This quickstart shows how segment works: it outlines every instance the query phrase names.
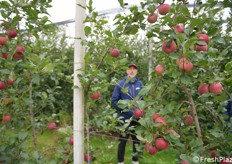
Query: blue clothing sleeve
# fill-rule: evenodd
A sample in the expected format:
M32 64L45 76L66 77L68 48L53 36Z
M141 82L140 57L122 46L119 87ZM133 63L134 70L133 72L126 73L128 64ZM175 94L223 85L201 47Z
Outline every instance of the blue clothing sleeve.
M121 98L120 90L121 90L119 86L117 85L116 85L113 92L111 99L111 103L113 107L118 111L116 112L122 113L120 112L124 109L119 108L117 104L118 104L118 102Z

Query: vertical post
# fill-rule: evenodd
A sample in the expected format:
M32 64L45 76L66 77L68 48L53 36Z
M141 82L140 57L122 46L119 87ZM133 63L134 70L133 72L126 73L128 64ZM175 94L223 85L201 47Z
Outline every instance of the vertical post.
M86 16L85 10L82 6L86 6L86 1L84 0L76 0L75 24L75 30L74 61L74 79L73 100L73 120L74 126L73 124L74 144L74 164L83 164L84 162L84 92L80 81L77 76L78 74L82 74L82 73L84 66L84 56L85 52L84 47L81 43L81 41L85 38L84 29L84 20ZM77 5L80 4L81 6Z

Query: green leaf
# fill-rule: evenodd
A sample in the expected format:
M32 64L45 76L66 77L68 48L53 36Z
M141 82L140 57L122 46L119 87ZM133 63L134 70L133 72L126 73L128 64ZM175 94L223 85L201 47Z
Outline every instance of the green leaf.
M85 35L88 36L90 33L91 35L92 29L91 31L91 27L87 26L85 26L84 31L85 31Z
M124 0L118 0L119 3L122 8L124 8Z
M148 86L144 86L140 91L138 94L139 97L142 96L146 95L150 90L152 87L151 85L146 85Z
M38 159L39 158L39 154L38 151L34 151L33 153L33 157L34 159Z
M125 108L130 104L131 100L119 100L118 103L118 107L124 109Z
M43 73L53 73L53 72L55 65L54 63L48 63L42 70Z
M191 162L192 160L192 158L186 154L181 154L180 157L181 159L187 162Z
M190 147L194 148L195 147L202 146L203 144L202 140L197 138L195 139L193 139L189 144Z
M39 85L40 83L40 78L39 74L33 74L32 77L32 83L35 84Z
M195 18L191 20L190 27L193 28L199 25L200 24L202 24L203 20L202 20L198 18Z

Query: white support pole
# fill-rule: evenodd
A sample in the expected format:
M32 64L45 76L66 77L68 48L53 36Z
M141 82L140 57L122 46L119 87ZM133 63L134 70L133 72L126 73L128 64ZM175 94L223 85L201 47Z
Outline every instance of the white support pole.
M81 4L81 6L86 6L86 1L84 0L76 0L76 5L75 26L75 32L74 63L74 79L73 100L73 120L74 126L73 124L74 145L74 164L83 164L84 162L84 92L80 81L77 76L78 74L82 74L82 71L84 67L84 57L85 51L84 47L81 43L82 39L86 38L85 37L84 30L84 24L83 22L86 16L86 10L81 7L77 4Z

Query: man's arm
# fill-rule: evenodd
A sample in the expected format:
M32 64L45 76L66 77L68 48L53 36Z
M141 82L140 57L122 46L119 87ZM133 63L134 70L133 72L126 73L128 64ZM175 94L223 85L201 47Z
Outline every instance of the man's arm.
M116 112L122 113L120 112L124 109L119 108L117 104L118 104L118 102L121 98L120 91L120 87L117 85L116 85L113 92L111 99L111 103L113 107L118 111Z

